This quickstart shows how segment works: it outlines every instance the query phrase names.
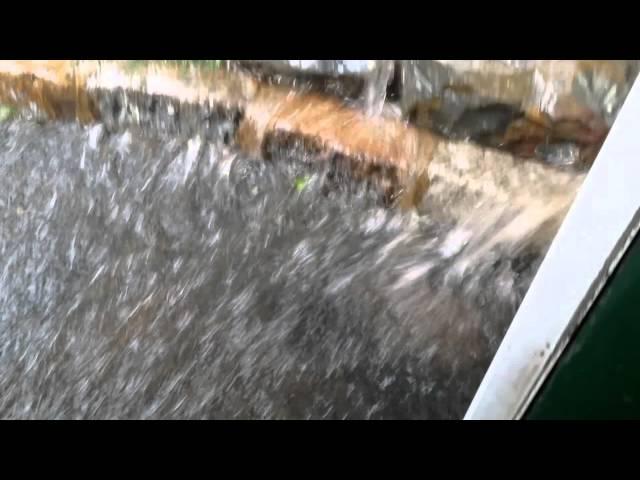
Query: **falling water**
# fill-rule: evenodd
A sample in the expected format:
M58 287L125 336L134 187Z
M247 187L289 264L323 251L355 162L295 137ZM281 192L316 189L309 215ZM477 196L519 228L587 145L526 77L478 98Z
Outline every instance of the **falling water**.
M461 418L528 286L548 244L529 242L526 234L505 242L486 242L513 222L516 213L493 206L483 216L479 202L455 215L443 215L443 204L426 203L420 214L383 207L374 191L346 181L336 187L333 171L296 161L266 162L244 156L227 144L224 129L184 136L100 124L87 127L61 122L40 122L23 118L0 122L0 256L0 418Z

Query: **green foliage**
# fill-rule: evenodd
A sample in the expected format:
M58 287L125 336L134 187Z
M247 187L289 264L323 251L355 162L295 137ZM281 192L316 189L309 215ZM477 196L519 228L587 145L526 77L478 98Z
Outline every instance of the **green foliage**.
M11 107L6 105L0 104L0 122L4 121L8 119L15 113L15 109Z
M296 178L294 185L296 190L300 192L305 189L309 182L311 177L307 175L305 176Z

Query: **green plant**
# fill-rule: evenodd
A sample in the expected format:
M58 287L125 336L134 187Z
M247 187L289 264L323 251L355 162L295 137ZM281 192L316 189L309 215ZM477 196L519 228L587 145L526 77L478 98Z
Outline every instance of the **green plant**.
M300 192L305 189L309 182L311 178L308 174L305 176L296 178L294 185L297 192Z
M15 109L9 106L2 104L0 104L0 122L4 121L8 119L15 113Z

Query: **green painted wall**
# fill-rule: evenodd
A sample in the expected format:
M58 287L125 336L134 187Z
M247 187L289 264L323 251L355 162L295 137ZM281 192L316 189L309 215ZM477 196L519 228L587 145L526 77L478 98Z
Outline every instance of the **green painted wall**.
M525 419L640 419L640 239L638 235L630 247L584 322L567 348L528 411Z

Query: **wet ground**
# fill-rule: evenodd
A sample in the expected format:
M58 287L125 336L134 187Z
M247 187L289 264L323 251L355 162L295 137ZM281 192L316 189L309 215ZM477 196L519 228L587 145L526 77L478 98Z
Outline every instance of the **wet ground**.
M457 221L445 222L432 217L383 208L377 193L346 181L336 183L334 173L286 161L265 162L239 155L224 142L224 133L181 138L130 128L110 132L108 127L14 119L0 123L0 315L0 418L396 418L461 419L540 262L542 252L522 245L490 252L462 271L458 267L469 237L487 233L461 230Z

